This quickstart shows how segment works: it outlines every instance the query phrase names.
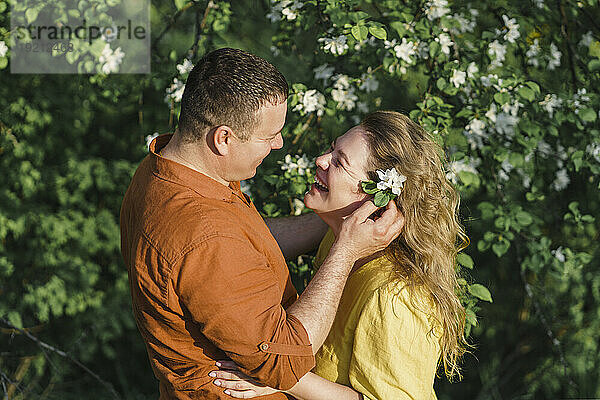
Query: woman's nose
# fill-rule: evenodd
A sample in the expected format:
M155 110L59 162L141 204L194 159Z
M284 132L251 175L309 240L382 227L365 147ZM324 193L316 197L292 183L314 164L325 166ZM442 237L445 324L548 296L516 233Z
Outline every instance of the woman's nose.
M330 151L316 158L315 162L317 166L324 170L328 169L329 164L331 155Z

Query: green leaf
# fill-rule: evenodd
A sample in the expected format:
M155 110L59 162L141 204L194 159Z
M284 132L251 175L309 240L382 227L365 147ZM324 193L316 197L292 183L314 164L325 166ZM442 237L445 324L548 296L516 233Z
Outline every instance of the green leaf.
M26 18L28 23L30 23L34 22L37 18L39 13L39 9L34 7L32 8L28 8L25 13Z
M370 33L375 37L382 40L386 40L387 38L387 33L385 29L380 27L370 27L369 30Z
M598 41L594 41L590 44L589 51L589 55L593 57L600 58L600 42Z
M494 99L499 105L503 105L509 102L510 100L510 94L507 92L498 92L494 94Z
M361 41L364 40L366 40L368 36L369 30L366 26L362 25L359 28L360 32L359 36Z
M480 202L477 207L481 212L482 219L487 220L493 218L496 207L492 204L488 202Z
M184 7L187 2L187 0L174 0L175 5L177 9L177 10L181 10Z
M530 81L526 82L525 81L525 85L529 86L536 94L540 94L540 88L538 84L534 82Z
M384 191L380 191L375 194L374 199L374 204L378 207L385 207L389 201L390 197L388 193Z
M468 254L462 253L457 254L457 259L458 263L467 268L472 269L473 269L474 264L472 259Z
M448 83L441 77L437 79L436 85L438 89L443 91L448 85Z
M469 325L473 325L473 326L477 325L477 319L476 315L472 309L467 309L466 312L466 321Z
M352 27L351 32L353 37L358 41L362 40L361 39L360 27L356 25Z
M582 110L580 110L579 115L582 120L588 122L594 122L596 119L597 115L594 109L590 108L586 108Z
M588 64L588 68L590 72L594 72L600 69L600 60L598 59L591 59Z
M496 257L502 257L508 250L510 246L510 241L509 243L506 239L501 241L493 244L492 247L493 252L498 256Z
M535 99L535 95L533 91L529 88L524 86L520 87L519 87L517 91L520 96L525 99L531 102Z
M372 181L362 181L361 184L364 192L368 194L373 194L378 193L376 192L380 190L377 187L377 183L376 183Z
M493 301L491 295L491 294L488 289L484 286L480 284L473 284L469 286L469 293L481 300L486 301L492 303Z
M516 217L518 221L522 226L526 226L531 224L533 221L533 219L530 214L525 211L521 211L517 212Z

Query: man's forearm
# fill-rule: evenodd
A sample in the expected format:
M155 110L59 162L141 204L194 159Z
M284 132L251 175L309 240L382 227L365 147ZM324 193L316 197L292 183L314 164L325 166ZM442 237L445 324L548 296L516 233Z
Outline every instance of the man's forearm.
M286 259L290 260L315 249L327 231L327 225L315 213L310 213L299 216L274 218L266 218L265 221L275 239L278 243Z
M311 280L309 284L296 302L286 309L287 313L297 318L303 325L308 334L314 355L322 345L326 338L333 322L345 283L349 273L356 260L351 257L348 253L335 250L335 243L328 256Z
M363 396L350 387L344 386L327 380L313 373L309 372L302 377L297 384L285 392L293 396L299 400L328 400L332 399L341 400L362 400Z

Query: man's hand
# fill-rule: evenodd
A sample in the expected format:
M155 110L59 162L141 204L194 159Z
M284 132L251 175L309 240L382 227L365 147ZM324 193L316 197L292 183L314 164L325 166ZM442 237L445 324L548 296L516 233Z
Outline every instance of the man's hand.
M343 252L349 254L351 258L355 261L373 254L384 249L400 234L405 222L404 215L398 210L394 201L390 201L387 206L381 217L376 220L369 218L379 208L370 200L368 200L343 221L338 237L330 252Z

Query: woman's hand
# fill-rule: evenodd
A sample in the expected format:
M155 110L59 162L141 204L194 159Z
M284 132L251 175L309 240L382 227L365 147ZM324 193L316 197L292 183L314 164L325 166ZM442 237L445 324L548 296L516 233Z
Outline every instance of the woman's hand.
M220 368L218 371L213 371L208 375L217 379L213 380L213 384L225 389L224 393L235 398L249 399L259 396L263 396L279 392L278 390L262 385L240 371L238 366L233 361L219 361L215 364Z

